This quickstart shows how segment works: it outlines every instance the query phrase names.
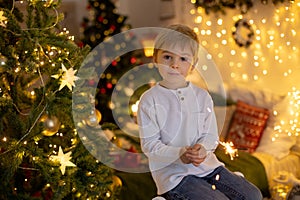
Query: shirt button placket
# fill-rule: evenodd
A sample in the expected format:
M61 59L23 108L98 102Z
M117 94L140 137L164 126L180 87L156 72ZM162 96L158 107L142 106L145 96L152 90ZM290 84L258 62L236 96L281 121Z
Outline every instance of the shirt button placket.
M182 93L179 89L178 91L179 97L182 102L184 100L184 96L182 96Z

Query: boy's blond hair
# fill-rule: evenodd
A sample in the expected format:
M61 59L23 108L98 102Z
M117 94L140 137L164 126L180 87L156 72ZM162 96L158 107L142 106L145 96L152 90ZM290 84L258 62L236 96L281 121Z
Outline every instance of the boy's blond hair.
M154 47L153 57L155 58L157 55L158 50L167 50L171 49L176 45L178 45L183 48L187 46L191 48L194 57L193 62L194 63L198 62L197 61L198 55L199 41L196 33L189 27L185 25L179 24L175 24L173 25L167 26L163 31L158 34L155 40Z

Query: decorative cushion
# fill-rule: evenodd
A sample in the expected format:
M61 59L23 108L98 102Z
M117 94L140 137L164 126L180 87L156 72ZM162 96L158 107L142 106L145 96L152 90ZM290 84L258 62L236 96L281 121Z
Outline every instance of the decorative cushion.
M228 142L232 141L236 148L245 150L250 153L254 152L258 145L261 137L266 125L267 121L269 117L269 111L264 108L253 106L242 101L238 100L236 105L236 109L231 121L228 134L226 139Z
M288 109L289 101L288 96L284 95L277 94L272 91L262 88L258 88L251 85L251 87L247 84L234 83L227 86L227 94L228 98L234 101L240 100L251 105L268 109L270 112L269 118L258 147L255 151L269 154L273 156L278 160L283 158L290 153L290 148L296 144L296 138L290 136L286 134L279 134L275 141L272 140L276 133L274 129L276 125L280 124L281 120L289 117ZM277 115L274 114L273 111L277 111Z

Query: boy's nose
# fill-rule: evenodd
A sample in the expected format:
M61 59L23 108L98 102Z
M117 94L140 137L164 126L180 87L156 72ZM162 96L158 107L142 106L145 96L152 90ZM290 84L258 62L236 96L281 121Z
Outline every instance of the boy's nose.
M177 62L175 61L174 60L171 64L171 68L175 69L179 69L177 68L179 67Z

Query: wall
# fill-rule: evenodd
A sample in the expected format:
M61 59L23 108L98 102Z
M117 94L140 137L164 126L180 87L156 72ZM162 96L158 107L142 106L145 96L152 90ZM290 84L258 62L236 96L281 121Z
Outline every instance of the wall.
M80 36L80 28L84 17L88 17L89 15L87 8L87 0L62 0L62 4L60 6L59 11L63 13L64 13L64 19L61 23L63 27L67 27L70 32L70 34L74 36L77 41L79 40Z
M229 84L243 83L251 87L266 88L280 94L286 94L294 86L298 87L297 82L300 78L299 54L300 38L297 34L300 30L300 24L299 1L291 5L281 4L274 6L270 1L268 5L263 5L257 0L253 8L246 14L242 17L250 21L255 34L253 42L248 48L238 46L235 42L232 36L232 31L234 24L240 16L238 10L227 10L226 15L219 14L207 16L202 9L196 10L189 0L115 0L117 6L120 13L128 16L128 21L134 28L151 26L158 27L174 23L183 23L189 25L199 32L199 36L202 45L211 55L214 62L217 66L224 83ZM75 16L79 27L83 16L87 16L86 1L76 1ZM66 24L74 24L73 17L67 16L67 20ZM75 2L75 0L63 0L63 2ZM163 17L166 13L168 17Z
M295 3L291 5L285 4L279 4L275 6L270 2L266 5L261 4L260 1L256 1L253 8L249 12L242 17L249 20L254 31L254 39L252 44L247 48L238 46L232 36L232 31L235 23L240 17L238 10L227 10L226 15L218 14L206 15L203 10L196 10L189 0L173 0L175 17L170 20L165 21L158 18L161 0L156 0L152 1L146 0L119 0L124 3L121 7L126 7L125 12L128 16L134 27L147 26L160 26L172 23L184 23L189 25L199 31L199 37L204 48L211 54L214 61L218 68L223 79L226 84L244 83L250 87L265 88L280 94L286 94L293 86L297 86L297 80L300 80L299 51L300 39L297 33L300 29L299 16L299 3ZM241 28L240 31L248 31ZM247 36L242 37L247 39Z
M185 1L179 0L119 0L119 12L123 14L128 16L128 21L132 26L133 28L144 27L158 27L177 22L179 22L182 20L181 13L181 9Z
M299 3L290 4L280 4L275 6L270 2L266 5L261 4L260 1L256 1L253 8L246 14L242 17L249 20L254 32L254 39L252 44L247 48L238 46L231 35L234 28L234 23L241 17L239 12L231 10L227 11L226 15L205 15L203 10L196 10L191 4L187 2L184 12L184 23L188 24L198 30L202 45L210 52L222 75L224 82L229 84L244 83L249 87L262 88L266 88L273 91L274 93L285 94L294 86L299 88L300 71L299 56L300 39L298 35L300 31L299 14ZM242 34L246 30L240 29ZM241 37L247 39L247 36Z

